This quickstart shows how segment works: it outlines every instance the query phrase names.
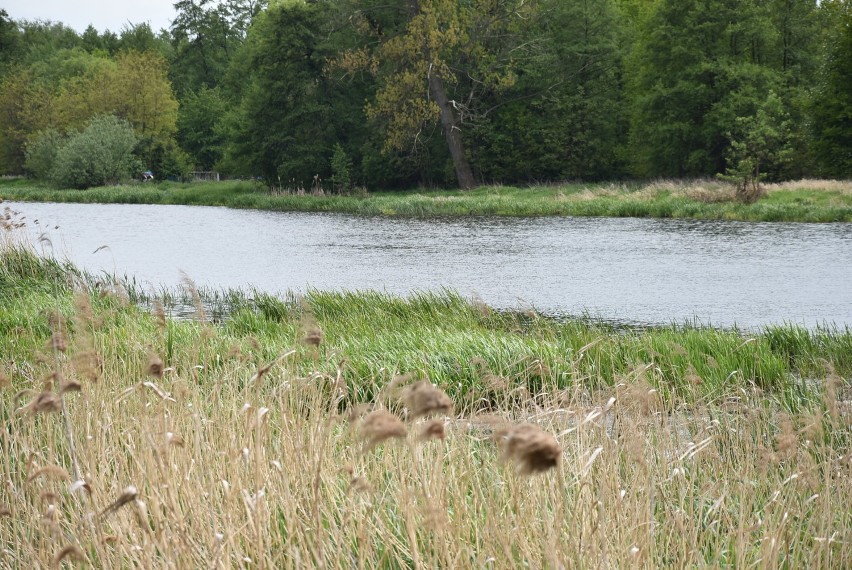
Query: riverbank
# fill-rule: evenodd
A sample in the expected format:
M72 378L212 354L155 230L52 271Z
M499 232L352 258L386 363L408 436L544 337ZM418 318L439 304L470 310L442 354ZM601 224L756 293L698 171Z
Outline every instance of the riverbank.
M521 389L529 393L577 388L611 390L627 379L641 379L654 387L666 400L692 402L734 399L743 387L759 387L787 400L791 407L804 396L803 387L795 378L821 378L830 373L852 375L852 331L845 329L808 329L797 326L772 326L750 333L709 327L679 326L628 328L586 319L555 320L530 312L500 312L451 292L413 294L407 298L376 292L314 292L282 298L255 291L164 291L159 299L125 284L106 285L101 278L86 277L72 266L36 256L25 246L6 247L0 255L0 295L6 308L0 321L0 353L14 359L25 359L49 342L51 332L46 314L57 308L64 312L63 322L72 323L73 285L86 287L95 301L116 309L121 317L109 336L127 351L145 342L132 339L137 335L154 339L162 336L143 307L184 315L205 314L202 319L170 319L163 344L149 347L162 353L167 363L176 357L176 339L196 337L202 329L217 340L202 350L219 360L235 346L251 346L257 360L273 359L290 344L297 346L312 330L321 331L322 342L315 355L324 365L323 373L332 374L339 365L353 401L368 401L396 374L414 372L444 386L454 399L472 407L506 391ZM308 375L317 365L316 361L300 359L297 372Z
M485 186L470 191L430 190L395 192L373 192L349 196L272 193L260 183L234 181L181 184L169 182L76 190L57 190L22 179L0 180L0 199L34 201L222 206L276 211L339 212L361 215L405 216L410 217L490 215L499 216L576 216L674 218L756 221L819 222L852 222L852 182L806 180L767 186L767 195L754 204L742 204L735 201L732 187L713 181L680 182L661 181L638 185L598 184L571 184L522 188L503 186Z
M588 321L558 322L529 313L499 313L450 293L402 298L378 294L313 293L302 298L235 292L215 294L187 287L153 299L123 284L87 277L74 268L42 257L0 235L0 388L2 467L7 479L0 492L0 540L12 546L2 554L10 566L54 564L79 558L92 566L257 567L454 567L580 566L595 557L617 567L751 566L842 567L852 558L852 513L836 506L852 501L849 452L848 376L852 371L852 332L773 328L752 336L712 328L617 329ZM195 314L172 319L170 306Z

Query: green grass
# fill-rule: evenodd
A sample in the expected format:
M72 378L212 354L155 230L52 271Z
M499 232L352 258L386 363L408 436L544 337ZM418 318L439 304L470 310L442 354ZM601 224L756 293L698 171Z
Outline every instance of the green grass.
M167 364L183 360L204 363L204 371L195 373L199 381L214 377L225 361L222 354L250 354L259 365L295 347L298 372L307 374L319 366L323 374L334 375L339 368L348 387L348 401L370 401L397 375L407 373L430 378L467 409L486 406L536 393L575 389L608 390L639 381L648 383L669 401L722 401L737 397L740 389L755 387L779 395L793 407L806 395L801 378L821 378L833 372L847 376L852 372L852 331L824 329L809 330L794 326L769 327L757 334L688 325L641 329L620 328L586 319L556 320L529 313L498 312L474 303L451 291L416 294L405 298L374 292L311 292L304 297L277 298L257 291L200 292L208 319L207 325L191 319L170 320L160 332L151 313L140 307L153 302L130 287L91 288L91 303L114 308L107 332L117 345L117 354L162 353ZM65 314L69 335L73 333L73 283L93 282L73 269L39 257L25 248L8 248L0 254L0 354L16 360L42 349L50 341L49 314L58 311ZM192 306L191 291L171 291L162 296L167 306ZM307 330L321 329L323 341L318 348L302 342ZM180 354L181 346L193 346L197 355ZM140 347L134 338L150 338L148 345Z
M254 182L227 181L223 182L182 184L169 182L76 190L59 190L21 179L2 179L0 183L0 199L27 201L201 205L278 211L341 212L362 215L381 215L415 217L485 215L508 216L575 216L676 218L759 221L816 222L852 222L852 183L825 181L803 181L770 187L769 193L755 204L743 204L734 200L731 188L715 181L654 182L643 185L582 184L521 188L506 186L483 186L470 191L444 190L425 190L390 192L372 192L363 196L271 194L264 186Z

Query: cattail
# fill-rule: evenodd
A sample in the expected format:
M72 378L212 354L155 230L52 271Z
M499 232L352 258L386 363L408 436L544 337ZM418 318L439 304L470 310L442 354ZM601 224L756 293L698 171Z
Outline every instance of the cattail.
M147 506L145 502L138 499L134 500L134 507L133 511L136 519L141 528L146 530L150 530L150 522L149 522Z
M159 300L155 300L153 304L153 312L157 325L161 329L165 329L166 325L166 320L165 311L163 303Z
M9 385L10 385L10 381L7 375L1 370L0 371L0 388L3 388Z
M518 466L519 471L524 474L531 474L545 471L557 465L561 457L562 451L555 438L552 434L545 432L535 425L527 423L508 428L504 428L497 431L494 436L502 450L505 459L514 461Z
M47 343L46 348L65 353L67 349L67 341L64 334L65 326L65 319L60 312L49 313L47 318L49 327L52 333L51 337Z
M179 435L172 432L167 432L165 437L167 445L173 445L179 447L184 447L184 442L183 438Z
M434 419L427 422L420 431L419 438L421 440L439 439L443 440L446 436L444 420Z
M74 296L73 302L75 310L75 320L86 322L92 322L94 317L89 295L81 291L77 291Z
M407 388L403 396L403 400L408 407L414 419L421 417L438 414L448 414L452 411L453 403L451 399L440 389L425 381L420 381Z
M62 403L61 398L51 391L46 390L41 393L31 402L27 406L32 413L48 413L61 411L62 407Z
M36 470L27 479L27 483L31 482L40 477L43 477L51 479L70 480L71 478L66 470L59 466L53 465L49 465Z
M136 499L138 495L138 491L136 487L131 485L131 486L126 487L122 493L113 503L102 510L99 516L102 517L115 511L127 504Z
M62 332L57 331L52 334L51 338L48 342L48 348L62 353L66 352L67 348L67 342L65 337Z
M340 471L349 475L350 478L349 491L356 492L367 492L371 491L371 486L367 480L355 474L354 468L350 465L345 465Z
M791 420L787 416L781 423L781 432L776 439L778 453L785 457L788 457L794 454L798 443L798 436Z
M242 351L239 345L235 343L231 347L224 358L229 359L233 358L238 360L242 360L243 356Z
M489 391L499 393L507 390L510 384L509 379L503 376L490 373L486 373L482 378L482 383L484 388Z
M146 374L157 377L158 378L162 378L164 373L164 363L157 355L151 354L149 357L149 361L146 367Z
M42 516L42 522L49 525L55 524L59 519L59 511L55 504L48 504Z
M60 394L64 394L68 392L79 392L83 389L81 383L75 380L69 380L62 385L60 389Z
M95 350L88 350L75 354L72 358L73 367L77 374L93 382L98 380L104 370L104 363L102 357Z
M401 420L389 412L384 410L377 410L365 416L361 422L360 429L360 435L365 441L366 449L370 449L388 439L393 438L404 438L407 434L405 426Z
M197 287L194 281L185 273L181 270L181 280L184 288L190 293L193 304L196 310L196 317L199 322L206 322L206 313Z
M697 386L703 384L703 380L696 370L692 364L689 364L687 370L685 377L685 381L693 386Z
M302 341L306 345L318 347L322 342L323 338L323 334L320 328L316 325L313 325L307 329Z
M68 545L58 552L53 559L52 565L55 567L60 567L62 563L66 558L76 562L81 562L85 561L85 554L80 548L74 545Z
M69 487L69 492L74 493L81 490L85 491L87 494L91 495L92 490L90 484L84 479L80 479L73 482Z
M51 491L42 491L39 495L39 500L43 503L54 504L59 501L60 497L57 492Z
M364 416L373 410L374 405L369 403L361 403L351 406L346 413L346 418L349 423L353 424L359 420Z
M0 518L5 517L10 517L12 516L12 512L11 510L8 506L0 504Z

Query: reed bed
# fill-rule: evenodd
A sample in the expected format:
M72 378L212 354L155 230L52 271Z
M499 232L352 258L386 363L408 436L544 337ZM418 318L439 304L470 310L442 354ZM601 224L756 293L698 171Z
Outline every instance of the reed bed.
M767 195L754 204L743 204L736 201L733 187L715 180L676 181L662 180L639 183L570 183L524 187L498 186L483 186L470 191L428 189L394 192L363 192L352 195L319 195L272 192L256 182L227 181L218 183L181 184L166 182L154 185L142 184L84 190L58 190L21 180L0 181L0 199L35 201L221 206L234 208L310 212L341 212L359 215L379 215L417 217L482 215L495 216L577 216L679 218L760 221L813 222L852 222L852 183L844 181L805 180L767 186Z
M825 347L848 340L848 333L747 337L729 332L673 329L660 336L584 323L556 323L534 315L504 315L446 293L401 299L369 294L322 294L280 300L253 294L218 324L211 320L201 294L186 283L196 315L174 319L158 298L142 310L127 287L60 271L51 261L0 243L0 391L3 484L0 488L0 566L218 568L682 567L701 566L846 568L852 561L852 459L847 364ZM778 367L811 366L807 382L761 383L760 368L734 374L718 386L702 379L694 362L707 361L708 352L722 368L776 355ZM365 347L355 341L380 324ZM631 365L617 366L620 354L631 354ZM725 346L726 333L739 338L737 346ZM5 287L32 278L27 286Z

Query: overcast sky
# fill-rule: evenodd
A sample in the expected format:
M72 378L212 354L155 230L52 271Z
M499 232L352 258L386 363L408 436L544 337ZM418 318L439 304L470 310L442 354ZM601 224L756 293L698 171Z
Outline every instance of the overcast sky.
M1 0L0 8L5 9L11 18L17 20L49 20L62 23L82 33L90 23L101 32L107 29L117 33L129 23L134 24L148 22L156 34L161 28L168 28L175 15L173 6L175 0Z

